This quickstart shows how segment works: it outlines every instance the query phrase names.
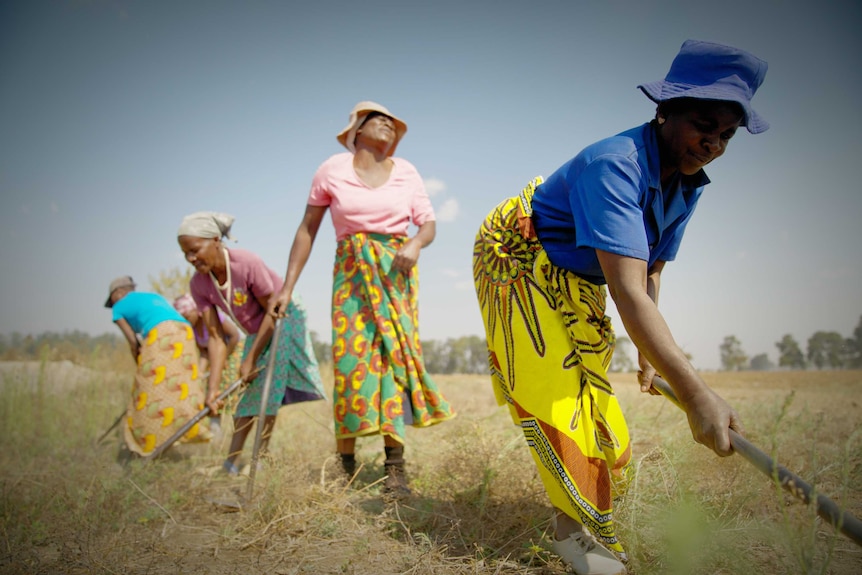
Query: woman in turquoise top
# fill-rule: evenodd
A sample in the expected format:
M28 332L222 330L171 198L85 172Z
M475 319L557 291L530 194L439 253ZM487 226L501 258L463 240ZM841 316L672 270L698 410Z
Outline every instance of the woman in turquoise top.
M486 330L494 388L498 401L509 406L513 421L522 428L555 513L554 551L580 575L613 575L625 573L623 549L612 522L614 488L624 488L632 455L627 426L607 375L614 344L613 329L605 311L607 285L627 332L639 350L639 380L642 391L649 392L657 371L666 379L686 410L693 438L723 456L732 453L728 429L743 430L735 411L705 384L674 340L657 306L661 273L666 263L674 259L684 232L708 178L702 168L723 154L740 125L752 133L764 132L769 126L751 107L750 99L765 78L767 63L746 52L724 45L690 40L684 43L664 80L638 86L658 106L653 121L591 145L544 180L536 178L518 195L499 204L482 224L474 245L474 279Z
M134 291L136 286L131 276L122 276L111 282L105 307L112 309L112 317L126 338L137 364L135 379L127 408L124 437L130 451L139 455L148 455L203 408L204 395L198 371L198 352L191 326L172 306L165 298L158 294ZM210 432L197 423L179 441L209 441Z

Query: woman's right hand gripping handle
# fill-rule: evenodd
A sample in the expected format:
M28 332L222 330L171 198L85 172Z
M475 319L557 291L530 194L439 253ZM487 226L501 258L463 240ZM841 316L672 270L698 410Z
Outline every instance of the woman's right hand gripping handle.
M704 384L698 391L681 402L685 410L693 437L699 443L711 449L720 456L727 456L733 453L730 437L729 428L743 435L744 431L740 418L735 410L728 405L726 401Z
M270 298L267 313L275 319L286 317L288 307L292 294L289 292L283 289Z
M729 429L742 433L742 424L736 412L702 380L688 359L675 342L669 329L657 306L661 274L665 262L659 262L650 270L645 261L600 250L595 250L610 292L627 332L639 351L640 374L639 381L642 390L650 390L656 369L670 385L687 415L692 434L695 440L711 449L721 457L733 453Z
M208 385L208 391L206 400L206 404L210 409L211 414L215 415L219 414L220 410L224 406L224 402L218 399L219 394L219 390L217 386Z

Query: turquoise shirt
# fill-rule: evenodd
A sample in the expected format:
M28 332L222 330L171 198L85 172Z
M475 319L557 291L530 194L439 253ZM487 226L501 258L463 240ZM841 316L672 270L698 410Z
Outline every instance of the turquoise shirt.
M675 258L686 226L692 215L704 186L710 182L703 170L691 176L677 176L664 191L661 184L659 150L654 127L648 123L589 146L557 170L537 188L532 200L532 218L537 235L551 262L596 284L605 284L606 280L599 264L596 249L643 260L651 266L658 260L671 261Z
M114 323L122 318L127 321L135 333L145 338L152 328L165 321L177 321L188 323L163 296L155 293L143 292L130 292L112 306Z

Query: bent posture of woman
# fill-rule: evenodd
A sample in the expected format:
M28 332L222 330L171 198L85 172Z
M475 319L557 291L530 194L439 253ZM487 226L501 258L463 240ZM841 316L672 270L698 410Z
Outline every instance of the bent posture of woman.
M160 294L135 291L136 285L130 276L122 276L111 282L105 307L112 309L113 320L127 339L137 367L123 431L126 444L130 451L139 455L147 455L159 446L202 409L204 396L198 370L198 353L190 325ZM210 432L196 423L179 441L209 441Z
M355 438L377 434L384 435L386 490L395 496L410 494L404 471L405 425L425 427L453 417L448 404L425 369L418 331L418 261L421 249L431 243L436 233L434 213L423 182L413 164L392 155L408 126L379 104L367 101L358 103L351 112L349 122L336 139L350 151L332 156L319 167L313 179L305 213L292 245L283 288L271 304L271 313L282 315L292 299L292 293L309 256L323 217L329 207L337 237L332 296L332 327L334 378L334 415L337 446L344 472L351 477L355 471ZM407 236L410 222L419 227L414 237Z
M208 350L209 334L202 316L197 307L191 294L187 293L174 299L173 306L191 325L200 357L199 366L199 373L207 373L209 369L209 355ZM239 367L242 360L242 348L238 345L241 338L239 328L219 310L216 311L225 335L226 351L226 360L225 367L221 373L221 382L219 386L219 392L223 391L239 377ZM210 417L210 430L214 433L220 433L220 416L213 413Z
M722 155L740 125L757 134L769 126L752 109L749 101L766 76L767 64L745 51L710 42L686 41L664 80L638 86L658 106L653 121L590 145L544 181L537 177L522 193L499 204L482 224L474 246L474 282L485 323L494 388L499 402L508 404L513 420L523 429L549 498L556 509L553 549L581 575L625 573L624 565L603 544L622 554L612 520L612 481L625 478L631 454L627 425L606 374L615 339L605 310L607 284L625 328L639 352L641 390L649 392L656 370L667 380L686 409L693 437L722 456L732 453L728 429L742 430L737 414L703 382L673 338L657 306L661 273L667 262L675 259L684 231L708 179L702 168Z
M266 313L270 298L281 288L281 278L256 255L246 250L226 248L221 239L229 234L234 218L228 215L211 212L199 212L185 217L178 231L178 242L187 259L196 269L190 288L197 307L201 312L210 337L208 346L210 363L207 403L215 414L222 407L221 402L216 402L227 349L223 326L217 314L217 308L226 313L247 334L239 375L250 384L245 390L234 414L234 431L228 456L222 467L230 474L239 473L238 460L252 424L260 412L266 371L270 355L275 352L274 367L263 426L261 452L265 452L281 405L325 398L318 366L307 329L305 311L297 301L288 306L275 351L270 345L275 325L272 317Z

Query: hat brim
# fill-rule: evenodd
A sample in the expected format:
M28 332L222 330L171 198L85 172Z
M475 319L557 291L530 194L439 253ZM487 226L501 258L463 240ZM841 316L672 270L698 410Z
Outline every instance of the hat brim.
M118 290L118 289L127 288L133 289L137 287L135 283L131 283L129 284L125 284L117 286L110 290L107 298L104 307L108 308L112 308L114 304L111 299L114 292Z
M395 127L396 137L394 142L388 152L389 157L393 155L397 147L407 130L407 125L404 121L388 112L373 108L356 110L351 114L350 121L346 127L337 135L337 139L342 146L352 151L347 142L348 135L363 122L369 113L376 112L385 115L393 120Z
M717 89L713 86L693 86L661 80L642 84L637 87L651 100L657 103L665 102L672 99L687 98L706 100L735 102L740 105L744 113L744 119L743 124L750 133L755 134L762 133L769 129L769 123L751 107L750 103L723 90Z

